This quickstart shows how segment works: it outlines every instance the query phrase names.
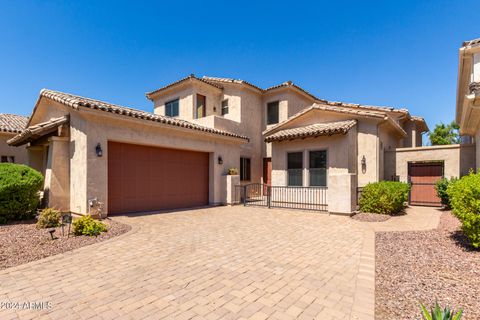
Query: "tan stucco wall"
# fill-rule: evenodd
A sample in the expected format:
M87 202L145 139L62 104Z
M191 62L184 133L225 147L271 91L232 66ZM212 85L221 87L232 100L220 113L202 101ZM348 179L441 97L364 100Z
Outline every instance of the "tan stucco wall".
M385 153L385 178L389 180L398 175L401 181L408 182L408 162L423 161L427 162L432 161L444 161L444 176L449 178L462 176L468 173L469 169L475 167L475 161L473 156L475 152L475 145L448 145L446 146L436 146L412 148L399 148Z
M235 143L230 139L225 139L217 135L199 133L188 130L174 129L157 123L148 124L144 121L122 117L121 118L96 112L83 111L78 114L78 121L85 125L87 144L80 152L86 159L86 167L72 167L72 175L78 175L86 171L86 200L94 198L105 203L105 211L108 212L108 141L112 141L162 147L183 149L210 153L210 204L218 204L222 203L223 190L221 188L221 178L228 168L239 167L240 152L239 144L244 143L238 139ZM86 201L79 200L72 204L74 208L80 207L82 213L86 211ZM103 157L97 157L95 151L97 143L101 144L103 151ZM223 157L223 164L219 165L217 161L218 156Z
M179 114L178 118L188 120L196 119L195 111L196 101L196 94L204 95L206 98L206 115L221 115L221 101L222 95L220 90L206 84L192 83L188 83L180 87L176 88L161 95L154 99L154 113L161 115L165 115L165 103L178 98L179 100Z
M10 146L7 144L7 140L8 140L15 136L17 134L13 134L0 132L0 156L14 156L15 158L15 163L24 164L28 164L28 158L27 151L25 146L16 147Z

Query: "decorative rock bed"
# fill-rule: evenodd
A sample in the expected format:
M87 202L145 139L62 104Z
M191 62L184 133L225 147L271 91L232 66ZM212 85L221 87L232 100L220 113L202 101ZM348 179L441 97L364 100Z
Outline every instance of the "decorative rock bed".
M480 319L480 263L480 251L470 247L467 240L460 231L460 222L449 212L443 212L438 229L429 231L405 232L380 232L376 234L376 319L421 319L419 304L421 302L429 309L437 300L442 307L447 305L455 310L464 307L464 316L461 320Z
M351 217L352 219L364 222L382 222L387 220L391 218L391 216L382 214L372 213L363 213L359 212L361 213L357 213Z
M65 229L65 234L63 237L61 227L56 228L54 235L58 239L52 240L48 229L37 229L35 220L27 221L14 222L4 225L0 225L0 270L68 251L88 245L106 240L127 232L132 228L129 226L110 219L106 219L102 221L108 226L108 231L96 237L84 236L75 236L72 234L67 238L68 226Z

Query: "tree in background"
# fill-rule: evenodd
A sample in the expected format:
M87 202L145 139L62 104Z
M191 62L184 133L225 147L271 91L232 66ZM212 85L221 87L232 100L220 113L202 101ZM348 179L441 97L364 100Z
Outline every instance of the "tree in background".
M456 122L452 121L450 124L446 125L443 123L437 124L434 129L433 132L429 132L429 138L432 145L442 145L457 144L461 142L461 137L459 131L459 126Z

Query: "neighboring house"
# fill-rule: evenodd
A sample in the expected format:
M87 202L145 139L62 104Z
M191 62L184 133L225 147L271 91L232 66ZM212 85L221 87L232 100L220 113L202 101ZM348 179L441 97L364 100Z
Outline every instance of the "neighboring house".
M25 146L19 147L13 147L8 145L7 141L24 130L28 121L28 117L18 115L10 114L0 114L0 162L4 162L26 164L28 163L27 151Z
M411 180L410 174L402 174L419 158L428 165L458 166L450 171L460 176L458 149L429 158L421 148L422 135L428 128L423 118L411 116L408 110L328 101L318 98L290 81L265 89L242 80L207 77L199 78L192 75L146 94L153 103L153 114L96 100L50 90L42 90L25 131L10 140L9 144L17 146L28 144L31 165L44 172L47 204L73 213L88 213L93 199L103 202L108 213L136 212L230 203L236 179L229 180L225 175L229 168L238 168L240 173L238 185L258 184L291 187L282 201L311 201L323 201L329 212L350 213L356 208L357 190L370 182L382 180ZM267 187L260 187L255 191L260 198L269 193ZM317 190L323 194L321 200L315 200ZM454 157L457 161L445 161L444 157ZM402 152L402 158L397 158L398 151ZM279 196L272 191L271 197ZM434 194L432 185L429 192Z
M473 137L476 145L476 153L474 156L476 163L476 168L480 168L480 39L476 39L469 41L465 41L459 51L458 79L457 88L456 120L460 126L460 134Z

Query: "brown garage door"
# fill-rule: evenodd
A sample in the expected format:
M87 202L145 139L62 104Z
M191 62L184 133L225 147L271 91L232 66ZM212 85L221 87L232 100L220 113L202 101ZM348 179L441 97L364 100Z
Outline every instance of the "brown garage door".
M408 166L409 181L411 185L410 198L410 204L413 205L436 206L441 206L441 202L437 195L434 187L436 182L443 177L443 169L444 167L442 162L423 162L419 163L409 163Z
M207 205L209 201L209 157L208 153L145 146L112 142L108 142L108 203L109 213L123 213L194 207Z

